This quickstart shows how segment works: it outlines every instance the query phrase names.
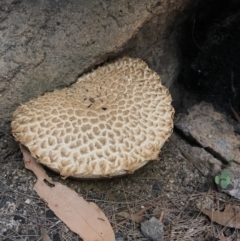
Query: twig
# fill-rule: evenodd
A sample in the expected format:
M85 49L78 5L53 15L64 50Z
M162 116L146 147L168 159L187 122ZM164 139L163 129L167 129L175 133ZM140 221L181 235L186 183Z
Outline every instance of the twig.
M127 205L127 206L130 216L132 216L132 214L129 204L126 194L123 183L122 179L121 182L123 189L124 194ZM136 229L135 225L135 221L134 223L133 221L134 229Z
M164 209L161 213L160 218L159 216L159 221L162 222L164 215Z
M236 112L232 106L231 101L230 102L229 101L230 107L237 121L240 123L240 117L238 113Z
M194 33L195 23L195 18L194 18L192 30L192 38L197 47L202 51L203 49L199 46L194 37Z

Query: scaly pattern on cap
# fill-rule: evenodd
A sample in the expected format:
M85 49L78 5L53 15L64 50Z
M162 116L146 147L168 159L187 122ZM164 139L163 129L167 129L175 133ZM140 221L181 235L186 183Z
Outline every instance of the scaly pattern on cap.
M12 132L16 140L28 148L32 156L36 158L39 162L60 173L63 177L94 178L115 176L133 172L151 160L156 159L161 148L164 143L172 133L174 108L170 105L172 100L167 88L162 85L159 75L150 69L145 62L139 59L124 57L103 66L79 78L77 82L70 87L48 93L19 106L13 114L12 127Z

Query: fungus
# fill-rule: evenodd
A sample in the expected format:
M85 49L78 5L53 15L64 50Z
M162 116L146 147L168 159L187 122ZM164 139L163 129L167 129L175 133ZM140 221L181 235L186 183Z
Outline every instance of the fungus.
M107 64L81 77L71 87L51 92L30 101L18 107L13 114L13 119L11 125L15 140L28 148L32 156L39 162L53 170L57 171L64 177L88 178L111 177L131 173L144 165L149 161L157 158L161 148L172 132L174 108L170 105L172 100L167 88L162 85L159 75L150 69L144 61L134 58L124 57Z

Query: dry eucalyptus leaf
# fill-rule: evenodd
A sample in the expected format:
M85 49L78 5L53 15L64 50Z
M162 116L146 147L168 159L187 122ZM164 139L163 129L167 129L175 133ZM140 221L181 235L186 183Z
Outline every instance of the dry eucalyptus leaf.
M239 211L232 206L228 204L223 212L204 209L202 211L205 215L209 216L209 217L212 221L227 227L235 228L240 229L240 215Z
M116 240L111 226L107 218L97 205L91 202L90 203L86 201L75 192L67 187L57 182L53 182L47 175L45 171L42 166L38 163L36 161L25 147L21 146L21 150L23 154L24 158L25 167L30 170L34 172L37 177L37 182L34 187L34 189L42 199L46 202L49 207L72 231L76 233L85 241L111 241ZM52 185L47 185L46 181L50 184Z

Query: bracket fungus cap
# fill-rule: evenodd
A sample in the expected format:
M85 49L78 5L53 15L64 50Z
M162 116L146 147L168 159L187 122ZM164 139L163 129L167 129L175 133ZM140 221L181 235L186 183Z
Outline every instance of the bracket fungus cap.
M14 112L11 125L13 135L17 141L28 148L31 154L37 161L58 172L64 177L88 178L113 177L133 172L144 165L149 161L157 158L161 148L172 132L174 110L171 104L172 99L167 88L162 85L159 75L148 67L144 61L136 58L123 57L113 62L108 63L81 77L70 87L48 93L19 106Z

